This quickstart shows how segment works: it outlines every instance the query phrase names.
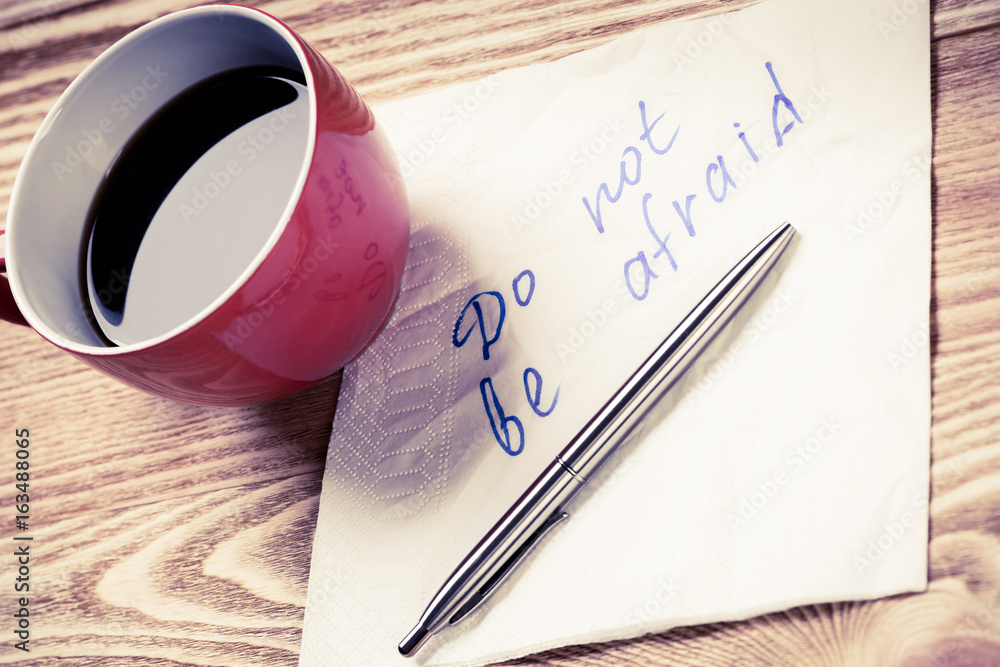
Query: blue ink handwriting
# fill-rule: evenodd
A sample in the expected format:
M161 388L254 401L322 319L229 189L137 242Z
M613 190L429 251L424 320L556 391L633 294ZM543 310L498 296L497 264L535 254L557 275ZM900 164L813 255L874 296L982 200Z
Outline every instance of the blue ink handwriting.
M620 166L618 186L613 196L607 183L602 183L598 186L593 207L587 197L582 198L583 203L599 233L604 233L603 219L601 211L601 201L602 195L611 205L621 198L626 185L636 185L641 179L641 167L642 155L640 149L630 145L624 149ZM652 152L657 155L663 155L669 151L678 135L680 126L676 128L668 143L662 148L656 147L651 136L653 129L666 113L660 114L651 124L647 122L645 102L640 100L639 105L640 114L643 131L639 138L640 141L645 141ZM633 156L634 166L634 175L629 176L629 165L625 159L629 155Z
M477 294L468 302L461 312L454 328L452 340L455 347L461 347L466 343L474 329L474 325L470 325L463 336L459 337L461 329L470 306L473 307L482 341L483 360L488 360L490 356L489 347L498 340L502 330L506 312L504 300L501 294L495 291L490 291ZM492 297L498 305L499 311L492 334L487 334L487 324L483 309L482 301L487 297Z
M492 378L486 377L480 383L480 388L483 401L494 436L501 448L509 455L515 456L523 451L524 443L524 430L521 421L515 416L507 416L493 386ZM517 430L518 436L516 443L512 442L509 428L509 424L513 424Z
M490 347L499 341L506 316L506 307L503 295L497 291L485 291L477 294L468 301L461 311L453 329L452 342L455 347L465 346L474 331L478 331L482 342L482 353L484 362L490 360ZM484 409L495 439L503 451L512 457L522 452L526 443L523 423L516 414L508 414L502 404L491 377L487 376L480 381L480 391ZM532 367L526 367L522 377L526 403L538 417L547 417L556 407L561 387L557 387L547 407L543 407L543 380L539 371ZM527 269L522 271L513 279L511 286L515 301L521 307L528 306L534 294L536 282L534 273ZM475 322L466 323L470 308L474 314Z
M658 263L652 260L663 257L673 272L678 272L679 266L667 244L671 234L658 232L650 217L649 203L652 193L646 192L642 199L643 220L656 248L651 257L642 249L624 262L623 267L627 290L636 301L643 301L649 294L652 281L660 277ZM601 206L603 200L609 206L621 200L626 186L639 185L642 179L642 151L631 144L623 151L616 190L612 192L607 182L601 183L597 188L593 202L585 196L582 200L584 207L599 233L605 233L605 220ZM796 124L804 122L780 84L771 62L765 62L765 68L775 91L771 108L771 124L777 148L783 146L785 137ZM714 203L722 204L737 185L722 155L717 155L705 168L705 189ZM658 145L652 135L657 125L665 117L665 111L649 123L645 101L639 100L638 105L642 131L639 137L639 145L649 149L654 155L664 155L672 148L680 130L679 124L668 141ZM672 201L672 206L689 237L697 236L692 208L698 193L692 193ZM755 163L761 161L744 131L738 131L737 136L749 156ZM782 126L778 117L783 107L793 119ZM734 122L733 127L739 130L740 123ZM660 141L666 136L663 132Z

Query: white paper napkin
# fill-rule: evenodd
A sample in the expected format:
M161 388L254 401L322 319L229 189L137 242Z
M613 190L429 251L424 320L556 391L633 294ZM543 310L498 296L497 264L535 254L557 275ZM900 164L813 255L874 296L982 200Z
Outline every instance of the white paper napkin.
M626 637L687 624L744 618L802 604L877 597L925 588L930 408L928 318L930 275L930 162L929 21L927 5L862 0L801 3L773 0L732 15L651 27L591 51L375 108L400 155L412 202L413 232L402 297L387 331L345 373L326 466L309 585L301 665L405 665L395 648L455 566L551 459L716 281L763 236L787 219L799 232L779 270L573 505L571 515L480 611L430 640L410 665L481 664L560 645Z

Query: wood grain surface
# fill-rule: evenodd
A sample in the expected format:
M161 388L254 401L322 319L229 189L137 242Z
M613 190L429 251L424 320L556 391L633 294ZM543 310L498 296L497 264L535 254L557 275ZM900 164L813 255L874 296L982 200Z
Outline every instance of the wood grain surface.
M339 384L337 376L294 398L254 409L193 408L137 393L76 362L24 328L0 324L4 344L0 356L0 470L13 470L15 427L31 431L31 653L13 649L14 559L5 545L0 556L0 664L87 666L297 665L313 534L325 455ZM741 622L698 626L622 642L562 649L508 663L512 665L826 665L923 667L1000 665L1000 177L1000 1L944 0L932 4L933 184L933 299L929 319L933 390L930 586L927 593L874 601L809 606ZM348 1L280 0L255 3L288 23L341 69L372 103L587 49L650 22L728 10L740 3L671 1L549 0ZM188 0L0 0L0 220L4 219L15 174L33 133L62 90L102 49L154 17L189 5ZM3 510L11 514L13 490L9 472L1 472ZM13 545L13 516L0 517L2 544Z

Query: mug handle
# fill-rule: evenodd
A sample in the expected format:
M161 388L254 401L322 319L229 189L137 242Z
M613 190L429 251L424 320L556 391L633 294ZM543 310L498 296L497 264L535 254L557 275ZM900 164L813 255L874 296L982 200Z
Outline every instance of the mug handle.
M5 276L0 276L0 319L16 324L28 326L28 324L15 303L8 280ZM6 273L6 262L5 258L0 258L0 272ZM0 237L4 234L6 230L0 230Z

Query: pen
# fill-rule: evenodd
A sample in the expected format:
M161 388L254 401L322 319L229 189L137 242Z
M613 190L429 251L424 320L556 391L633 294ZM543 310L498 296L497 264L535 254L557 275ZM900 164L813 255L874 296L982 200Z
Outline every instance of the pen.
M766 237L719 282L681 322L530 486L455 570L431 601L416 625L398 645L399 653L408 657L413 655L429 637L447 625L454 625L484 601L549 531L569 515L563 508L608 459L656 400L673 385L749 297L786 248L796 231L786 222Z

